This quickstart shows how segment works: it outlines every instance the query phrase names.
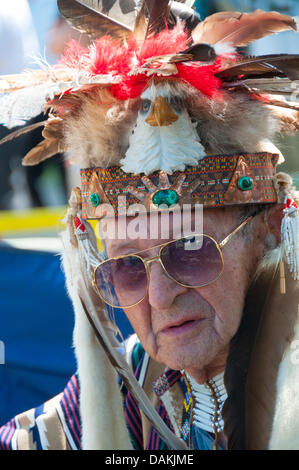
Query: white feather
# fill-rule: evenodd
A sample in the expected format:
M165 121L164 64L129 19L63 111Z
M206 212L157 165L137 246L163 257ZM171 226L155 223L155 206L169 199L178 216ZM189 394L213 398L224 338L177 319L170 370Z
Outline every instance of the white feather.
M299 366L298 362L294 356L294 346L299 343L299 317L295 329L295 334L289 346L289 348L285 354L281 363L279 369L276 387L277 391L277 397L271 437L269 446L269 450L299 450L299 436L298 432L299 426L299 396L298 392L299 376Z
M116 372L109 362L105 352L95 337L94 332L82 309L78 296L78 289L83 276L82 269L82 261L79 257L79 250L71 245L68 232L63 232L61 236L64 242L63 265L66 275L68 291L72 301L75 313L74 343L80 383L80 410L82 422L82 449L87 450L107 450L112 449L127 450L132 448L125 422L120 391L117 382Z
M131 172L135 174L144 173L147 175L157 170L162 170L169 174L177 170L183 171L187 165L196 166L199 160L206 156L204 148L201 144L197 133L186 111L183 111L180 115L178 120L169 126L155 127L148 125L145 121L142 115L139 114L136 127L130 138L130 146L126 153L125 158L120 161L122 168L125 172Z
M27 121L43 112L43 107L46 103L48 97L52 98L55 92L59 91L57 85L50 85L49 83L31 87L0 95L0 124L5 125L8 129L18 126L24 125Z

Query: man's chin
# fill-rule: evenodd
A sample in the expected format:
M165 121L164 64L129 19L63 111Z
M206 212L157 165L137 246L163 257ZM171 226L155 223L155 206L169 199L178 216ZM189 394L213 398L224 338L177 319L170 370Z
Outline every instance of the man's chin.
M178 347L174 350L170 350L169 348L165 348L160 349L157 355L157 361L165 365L171 369L176 370L199 369L203 368L206 365L213 360L212 354L210 354L206 351L192 349L189 347Z
M160 338L158 345L156 357L157 361L164 364L168 367L175 370L183 370L194 369L199 370L212 363L219 352L221 345L217 343L217 338L213 335L213 331L208 327L197 336L188 338L181 337L167 338Z

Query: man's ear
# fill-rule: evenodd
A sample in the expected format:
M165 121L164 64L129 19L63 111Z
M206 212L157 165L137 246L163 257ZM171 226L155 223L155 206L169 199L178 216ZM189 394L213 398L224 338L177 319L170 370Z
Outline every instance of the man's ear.
M267 226L268 230L268 232L275 236L277 244L277 245L280 244L281 240L281 226L283 215L283 211L284 205L282 204L276 204L266 209L265 214L265 222Z

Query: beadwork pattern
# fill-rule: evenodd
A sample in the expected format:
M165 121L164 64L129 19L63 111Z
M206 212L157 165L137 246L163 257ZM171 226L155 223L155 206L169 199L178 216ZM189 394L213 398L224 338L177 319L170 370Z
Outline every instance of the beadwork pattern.
M180 204L202 204L206 207L222 207L228 205L238 204L277 203L277 196L273 180L278 159L278 155L264 152L266 153L209 156L202 159L196 167L186 167L184 172L177 171L168 176L171 185L180 175L185 174L184 181L182 185L182 194L180 198ZM131 205L141 203L139 199L126 189L133 186L138 192L147 193L147 189L142 180L143 175L135 175L131 173L126 173L119 167L114 166L106 169L100 168L89 168L81 170L82 197L82 216L86 219L98 218L89 200L90 192L89 184L94 173L98 176L99 186L105 195L105 203L110 203L114 210L115 215L119 215L119 210L128 209ZM246 192L239 189L234 177L238 171L242 162L243 173L247 169L249 176L254 178L254 187ZM159 172L155 172L147 177L152 183L158 187L159 181ZM126 196L125 207L119 203L118 196ZM196 188L191 191L187 189L191 186ZM244 193L247 193L244 201Z

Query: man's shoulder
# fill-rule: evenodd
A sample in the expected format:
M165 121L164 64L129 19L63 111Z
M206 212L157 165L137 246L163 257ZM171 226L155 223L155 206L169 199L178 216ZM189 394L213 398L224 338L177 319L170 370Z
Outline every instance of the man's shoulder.
M38 407L29 410L19 414L6 424L0 428L0 450L57 450L80 449L80 444L81 426L79 408L79 386L77 376L73 375L62 392Z
M26 411L16 416L4 426L0 427L0 450L66 450L70 449L75 450L81 448L81 424L79 404L80 390L78 377L75 373L70 379L65 388L62 392L38 407ZM147 368L149 357L145 351L136 334L132 334L125 342L125 352L126 358L136 378L142 387ZM121 386L123 394L125 389Z

